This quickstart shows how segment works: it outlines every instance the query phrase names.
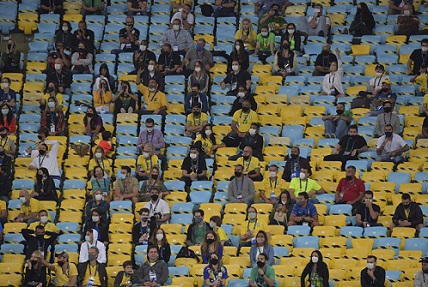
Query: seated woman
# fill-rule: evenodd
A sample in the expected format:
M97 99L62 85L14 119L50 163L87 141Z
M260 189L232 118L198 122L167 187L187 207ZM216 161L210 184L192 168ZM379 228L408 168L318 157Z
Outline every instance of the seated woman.
M0 127L0 145L5 153L7 155L12 158L14 157L16 150L16 145L14 140L9 137L8 136L8 129L5 127Z
M64 129L64 113L61 106L56 104L56 98L52 97L48 98L47 106L42 111L41 123L41 127L49 129L49 136L65 136Z
M219 240L223 246L233 246L232 242L231 241L227 236L226 232L225 231L221 226L222 225L222 221L220 216L212 216L210 219L210 226L217 235L219 239Z
M90 136L93 142L94 141L98 138L99 133L104 131L103 122L102 118L99 116L94 107L88 107L87 110L86 114L83 120L83 122L85 127L86 135Z
M99 70L99 74L98 74L94 84L93 87L94 90L98 87L99 83L99 82L102 78L106 78L109 84L111 91L114 91L116 87L116 81L114 77L110 75L108 66L106 66L108 65L104 63L100 65Z
M235 44L232 51L229 56L228 66L228 70L226 71L231 72L232 70L232 62L235 60L239 61L239 62L241 66L241 70L248 70L250 62L249 61L249 55L245 48L243 40L239 39L235 40Z
M137 74L136 83L137 85L141 83L145 86L147 87L149 86L149 82L151 79L155 79L158 83L158 89L163 92L165 88L165 75L159 71L159 67L156 62L157 61L153 59L148 61L147 68L146 66L143 70L139 69L137 70Z
M102 114L105 113L110 113L110 105L112 98L112 91L111 89L107 78L103 77L98 81L98 85L97 86L93 91L93 99L95 108L97 112Z
M150 174L148 180L144 181L139 191L139 201L142 202L146 202L150 201L151 191L152 187L157 187L160 192L159 194L159 198L163 199L166 195L170 194L169 190L167 188L164 184L160 177L160 175L159 168L155 166L151 168Z
M343 71L342 60L340 56L340 50L336 49L337 58L337 62L330 62L330 73L324 76L323 85L323 91L319 94L326 95L335 96L336 98L341 97L346 97L345 93L343 89L342 83Z
M92 210L91 215L89 218L87 218L85 229L88 230L93 230L91 229L97 230L98 234L97 238L94 238L94 239L104 243L104 245L108 245L109 241L108 233L109 227L108 223L102 217L104 213L103 213L100 209L96 208ZM95 232L94 235L95 237Z
M93 57L92 53L88 50L86 42L81 41L78 45L78 47L77 51L72 54L71 62L72 64L72 68L71 70L73 74L92 74L93 72L93 66L92 68L93 61Z
M290 193L286 190L282 191L279 197L279 200L276 201L272 211L270 215L270 224L273 225L281 225L285 227L286 230L287 228L287 224L290 218L291 212L294 205L291 199Z
M209 82L210 78L209 73L208 74L202 62L203 61L198 60L195 64L195 68L193 73L189 76L188 81L188 91L190 94L192 88L195 83L199 84L199 92L202 94L206 94L208 90L209 86Z
M102 168L103 172L102 178L108 178L112 176L112 170L111 165L112 167L112 161L105 156L103 147L97 146L93 154L93 158L89 161L89 165L88 168L92 177L96 177L96 175L95 168L98 166Z
M7 103L3 103L0 107L2 115L2 119L0 122L0 127L4 127L8 129L9 135L14 135L17 127L16 119L11 108Z
M203 271L204 283L202 287L217 287L226 286L226 281L228 278L228 273L227 268L223 265L222 261L216 253L212 253L209 258L209 262L207 266L205 267Z
M95 166L93 170L93 178L91 179L91 183L92 189L96 191L99 190L102 192L103 198L108 204L111 200L111 181L109 177L105 177L105 173L102 167L100 166Z
M14 91L11 87L11 82L10 78L6 77L3 77L1 81L0 98L0 102L3 103L7 103L14 111L15 113L16 109L15 110L16 103L16 91Z
M157 228L153 233L149 241L148 247L149 246L154 245L158 247L159 253L159 259L160 259L167 263L169 262L171 254L171 251L170 246L167 240L166 235L163 229L161 228Z
M356 37L360 37L364 35L371 35L376 24L376 22L372 14L372 13L366 3L362 2L357 4L357 10L355 14L354 19L352 22L349 30L350 34L354 35Z
M102 214L102 219L107 222L107 214L109 210L109 203L105 200L104 195L102 190L97 188L93 187L93 194L92 199L89 200L86 205L85 210L86 221L88 221L91 219L92 213L93 210L98 209Z
M257 56L260 61L264 64L266 64L266 60L269 56L274 55L275 51L275 37L274 33L270 32L269 31L268 27L265 26L261 28L261 32L257 35L257 42L255 51L253 55L253 56Z
M46 88L45 94L43 98L44 99L40 99L40 103L42 111L44 109L47 103L48 99L52 97L56 99L56 103L59 105L63 105L63 96L59 91L59 89L57 85L53 82L49 82Z
M214 157L216 150L220 147L224 146L224 144L217 144L216 140L215 135L212 130L212 126L211 124L207 124L203 126L201 131L197 136L194 141L194 145L201 145L202 155L208 158Z
M138 182L147 180L149 178L150 172L154 167L158 167L159 165L159 158L154 153L154 147L152 143L146 143L144 146L142 154L137 159L137 163L135 173L135 177L140 181Z
M288 40L288 42L290 46L290 50L294 52L296 55L300 55L304 53L303 48L301 44L301 34L296 28L295 24L293 23L287 23L287 28L281 38L281 42L282 44L284 40Z
M35 186L34 184L34 190L31 194L31 197L41 201L54 201L58 202L58 197L54 180L50 177L48 170L46 168L42 167L37 170Z
M205 235L200 247L201 249L202 263L208 263L208 261L211 256L211 254L215 253L218 257L219 261L220 260L222 259L223 251L223 246L220 241L218 236L217 235L214 231L208 231Z
M70 50L72 49L74 44L76 40L76 38L72 31L72 27L69 21L63 21L60 25L61 28L56 31L55 34L55 42L60 41L64 43L64 47Z
M112 101L115 104L114 113L116 115L119 113L133 113L136 107L136 103L138 102L138 97L132 92L130 84L128 81L123 81L120 86L119 90L113 98Z
M245 47L250 54L254 53L256 42L257 33L255 29L253 29L253 25L250 18L244 18L241 22L240 28L239 29L235 34L235 40L242 40ZM235 43L235 48L236 46L236 41Z
M42 262L46 262L43 257L42 251L36 250L31 254L30 260L27 260L25 264L24 277L22 282L22 286L25 287L35 286L38 287L46 287L46 277L47 273L46 266Z
M269 258L267 262L268 265L271 266L274 264L274 251L272 246L268 242L268 237L265 231L261 230L257 232L256 239L256 243L251 245L250 252L250 258L252 267L257 266L257 259L259 254L262 253L266 254Z
M296 74L295 72L298 63L296 54L290 49L290 45L287 39L284 39L282 43L281 49L275 54L274 65L275 75L279 75L283 77L284 78L286 78L286 76L292 76Z

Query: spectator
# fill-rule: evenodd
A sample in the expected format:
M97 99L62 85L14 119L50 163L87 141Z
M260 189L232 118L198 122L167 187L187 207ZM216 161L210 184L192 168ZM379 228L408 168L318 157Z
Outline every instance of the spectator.
M276 3L272 3L270 7L270 10L267 12L260 18L259 25L267 26L269 30L269 31L273 32L275 36L281 36L282 34L282 30L286 29L287 25L287 23L284 18L283 14L280 8L280 5Z
M116 94L112 99L112 102L114 102L115 109L114 113L117 115L119 113L132 113L136 109L136 105L138 101L138 98L132 91L130 83L127 81L122 81L119 91Z
M108 66L104 63L103 62L100 66L99 70L99 74L98 74L94 84L93 89L96 90L99 85L99 82L104 78L108 81L109 87L112 92L115 90L116 86L115 78L114 77L110 75Z
M127 200L131 200L134 204L138 202L138 190L139 186L137 178L131 176L131 168L128 166L122 166L120 173L115 182L114 187L114 200L117 201Z
M413 13L414 9L412 4L408 3L407 4L403 6L403 8L402 12L403 16L398 16L397 19L398 30L396 34L399 35L404 35L408 37L412 36L413 35L419 34L419 27L420 21L418 17L418 16L413 15Z
M323 90L320 95L326 95L335 96L337 100L337 98L346 96L342 85L343 70L342 61L340 54L340 51L336 47L337 62L333 61L330 64L330 72L324 76L323 83Z
M334 149L332 154L324 157L324 161L342 161L342 170L345 170L346 164L348 160L358 160L358 155L362 152L368 151L368 146L366 141L362 135L358 135L358 129L357 125L351 125L349 128L348 135L344 135L336 145Z
M260 0L255 3L255 13L258 13L259 18L261 17L271 9L272 5L278 5L280 9L279 11L284 12L286 12L285 11L287 7L293 5L287 0Z
M390 80L385 80L382 84L382 88L380 92L374 96L372 103L372 105L375 110L376 111L371 112L370 115L375 116L382 114L383 110L382 112L383 105L386 101L390 102L391 106L392 107L393 107L395 103L397 98L396 94L392 92L391 88L391 84Z
M103 77L98 81L98 85L97 86L93 91L93 99L95 108L97 112L102 114L106 113L110 113L110 104L112 100L112 91L109 82L107 78Z
M70 56L71 54L69 49L65 49L64 44L61 40L57 40L54 47L55 49L50 52L48 56L48 69L45 70L44 73L48 73L54 70L55 68L55 60L59 58L61 59L66 67L71 67L71 58Z
M192 138L193 139L195 139L197 134L199 134L202 129L203 126L208 123L208 115L205 113L201 113L201 103L197 102L195 102L192 107L192 111L193 112L188 115L187 114L186 125L185 129L186 127L185 135Z
M85 241L81 244L79 258L79 263L84 263L88 261L93 261L92 258L92 253L91 251L93 247L97 248L98 250L98 255L95 260L99 263L106 263L106 247L101 241L97 240L98 236L98 231L94 229L88 229L85 233Z
M242 156L240 156L236 159L237 163L242 165L243 167L243 174L251 179L251 180L256 181L261 181L263 180L263 176L260 171L260 163L258 158L254 156L253 155L253 151L251 147L249 146L245 146L242 150Z
M71 60L72 65L73 65L71 70L73 74L92 74L93 72L92 64L93 62L93 56L89 49L88 48L86 42L80 42L78 45L77 51L73 53Z
M209 225L216 234L218 236L220 243L224 246L233 246L232 242L231 241L227 236L226 232L225 231L221 226L222 224L222 220L220 216L212 216L210 219L210 223Z
M323 287L329 287L329 273L328 266L323 260L323 256L319 250L314 250L311 255L311 259L306 266L303 271L301 277L301 286L305 286L307 284L305 281L306 277L309 275L308 281L310 285L318 286Z
M300 166L300 173L299 178L296 177L291 180L288 190L294 202L302 192L307 193L309 197L309 201L316 204L320 202L317 200L316 195L325 193L324 189L319 185L316 181L309 178L310 174L308 168L304 166Z
M365 268L361 271L360 282L362 287L370 287L374 286L379 287L384 286L386 277L386 273L384 268L377 266L377 257L373 255L369 255L367 258L367 263L366 268Z
M248 207L253 203L255 195L255 189L254 184L251 178L244 175L243 172L244 168L241 164L237 164L234 168L234 178L230 182L228 186L228 201L236 203L245 203Z
M352 122L352 118L353 114L352 111L347 111L344 103L337 103L336 108L336 115L332 115L332 114L321 117L324 122L325 132L325 138L336 138L340 139L345 136L348 132L350 123Z
M416 96L422 97L426 94L428 94L428 85L427 68L426 66L421 66L419 74L413 78L411 80L412 83L416 83L419 84L419 91L416 92Z
M245 86L247 90L250 90L251 86L251 77L247 70L242 70L240 64L238 60L233 60L232 63L232 72L231 72L225 77L221 83L222 90L226 89L226 84L230 84L230 89L227 93L227 95L231 95L235 96L238 92L239 85L240 86Z
M415 275L414 280L414 286L417 287L424 287L426 284L426 274L428 274L428 257L426 257L424 256L420 262L422 263L422 270L418 271Z
M223 265L221 260L217 254L216 253L212 253L209 259L208 265L204 268L203 273L204 283L201 287L222 286L226 286L226 281L228 278L228 273L227 268Z
M264 253L260 253L257 258L257 266L253 267L251 271L249 282L249 287L272 287L276 285L275 280L275 269L267 263L270 258Z
M240 237L240 242L237 253L237 256L239 256L240 250L243 247L250 247L256 243L256 235L262 230L266 230L266 238L270 237L268 229L267 222L261 218L258 218L258 213L256 208L250 205L247 209L247 220L241 224Z
M53 82L58 88L58 92L62 94L66 94L70 96L71 96L71 91L70 87L72 82L72 74L65 68L64 67L64 62L61 58L57 58L56 60L55 58L54 70L47 75L47 79L46 82L48 83Z
M173 50L173 49L170 43L166 43L161 46L163 47L162 48L161 53L158 58L159 70L163 75L176 74L177 69L179 68L181 64L180 55L178 51L179 50Z
M235 51L237 47L238 40L241 40L243 43L243 45L239 44L240 48L239 49L245 48L246 51L248 51L246 58L248 63L249 63L248 54L253 54L255 50L257 34L256 30L253 27L253 25L250 18L243 18L241 22L239 30L235 33ZM246 70L248 70L248 65L246 69L245 67L240 60L242 67L243 65L242 69ZM242 53L240 54L246 56L244 55L246 54Z
M392 110L393 104L389 101L388 100L382 103L382 113L377 116L375 123L375 137L379 137L383 135L386 125L392 125L393 129L396 133L400 133L400 120L398 116L392 112Z
M406 73L409 75L417 75L420 70L421 66L428 66L428 39L424 38L421 42L421 48L419 49L415 49L411 54L407 63L408 72ZM394 0L390 0L390 2L392 1Z
M47 169L50 176L54 179L60 179L61 175L59 171L57 158L58 154L58 147L59 145L57 140L47 140L40 145L38 150L33 150L31 156L33 159L28 168L30 170L34 169L38 169L43 167ZM48 149L48 145L51 145L51 150Z
M146 286L165 285L168 278L168 266L164 261L159 259L159 250L156 244L148 247L147 254L147 261L141 264L137 271L132 274L131 278L131 282L137 286Z
M246 146L247 146L251 147L252 151L252 155L261 161L263 160L263 155L262 151L264 146L264 140L263 136L259 134L259 130L260 126L258 123L252 123L249 130L247 134L242 140L239 147L240 150L238 154L229 157L229 160L236 160L243 155L243 152Z
M155 220L155 221L158 226L164 223L169 223L170 215L171 214L169 206L167 202L163 199L159 198L159 191L156 187L152 187L150 192L151 194L151 199L144 207L150 210L150 214L149 215L151 219L151 220Z
M288 23L285 31L281 38L281 43L283 43L285 39L286 40L287 40L290 46L290 51L293 51L296 55L300 55L303 53L303 49L301 45L301 32L296 29L296 25L293 23Z
M207 167L205 159L200 153L200 149L193 145L190 149L189 155L185 157L181 166L182 174L181 180L185 182L187 188L191 188L190 187L193 181L197 181L202 180L200 181L208 180L207 175Z
M35 250L35 251L31 253L31 257L27 258L27 260L24 266L24 277L22 282L24 287L34 286L41 287L45 287L47 282L46 281L47 276L46 267L43 263L47 261L43 261L43 254L39 250Z
M279 168L277 165L273 164L269 166L269 177L264 179L262 182L262 189L260 189L260 196L265 203L270 203L273 205L275 205L280 196L281 193L286 190L286 182L282 178L278 178L278 174Z
M26 252L26 259L29 259L36 250L41 252L40 256L44 258L48 255L48 250L51 246L56 240L59 234L55 232L50 232L45 230L43 225L38 225L34 230L26 229L22 229L21 232L25 240ZM49 236L46 240L45 235Z
M269 244L269 239L267 236L266 232L262 230L259 230L256 236L256 240L255 244L252 245L250 249L250 254L251 266L255 267L256 265L257 267L257 260L258 256L262 253L266 254L269 259L267 260L267 264L270 266L274 265L274 252L273 248L271 244Z
M375 27L376 23L371 11L370 10L366 3L362 2L357 4L357 10L353 20L350 27L349 32L356 37L360 37L366 35L371 35Z
M155 60L150 60L146 68L141 68L136 71L136 74L140 76L136 78L136 84L138 85L141 83L148 88L150 80L155 79L158 83L158 89L162 92L164 92L165 86L165 75L161 72L159 70L159 66L157 65Z
M148 88L140 83L141 84L137 84L137 88L139 92L143 95L144 99L141 104L142 105L141 112L143 114L155 114L153 115L160 114L163 118L166 114L167 105L167 101L165 93L159 91L159 85L156 79L150 79ZM137 73L137 79L139 76Z
M0 168L2 168L4 173L7 175L5 176L10 176L12 171L12 157L6 155L6 152L3 146L1 144L0 147ZM0 145L1 143L1 138L0 140ZM0 177L1 179L1 175Z
M88 258L85 262L79 262L78 269L78 276L79 286L84 285L89 283L95 286L107 287L107 281L108 279L105 264L100 262L101 252L96 246L90 246L88 253L89 253ZM101 248L104 248L103 244Z
M103 132L105 130L103 125L103 121L101 117L98 114L95 108L93 107L88 107L84 118L83 121L85 127L86 135L91 137L91 139L93 142L98 139L98 134Z
M191 92L186 95L184 106L187 115L188 114L192 113L192 110L195 104L200 104L201 106L201 110L204 114L208 112L208 98L207 94L201 91L199 83L193 83L191 87Z
M163 135L161 131L155 128L155 121L151 118L147 118L145 122L145 130L142 125L138 138L137 143L137 147L139 151L142 151L146 143L152 143L154 147L154 152L162 162L162 170L166 170L166 157L161 153L161 149L165 148L165 143Z
M43 226L45 232L48 232L48 234L45 233L44 237L45 239L49 239L53 233L62 234L62 232L54 223L50 221L49 216L49 214L47 210L41 209L38 213L38 217L39 221L35 221L28 225L28 229L33 231L35 232L38 226Z
M402 202L396 207L394 214L392 218L392 223L390 227L391 232L396 227L405 227L414 228L416 231L416 238L420 230L423 226L423 214L419 206L416 202L412 201L410 194L404 193L401 197Z
M191 4L185 3L182 8L178 9L178 11L174 13L171 19L170 24L174 24L174 20L176 19L180 20L180 21L182 25L182 29L190 31L193 29L194 23L194 17L192 13L191 12L192 7Z
M195 67L193 72L188 78L188 88L189 88L193 91L192 87L196 84L200 85L199 86L200 93L206 94L208 90L210 77L208 72L205 69L202 61L197 60L195 64ZM207 105L208 107L208 102Z
M126 26L119 31L119 35L120 49L114 49L111 53L116 55L123 52L133 52L137 50L138 50L138 42L140 34L140 31L136 28L134 26L134 17L132 16L127 16L126 21Z
M83 0L82 2L82 6L81 13L83 16L84 17L87 15L105 15L105 7L104 0Z
M75 36L72 32L72 27L70 22L68 21L62 21L60 25L61 29L58 29L55 33L55 42L60 41L65 44L64 45L64 49L66 49L70 52L72 50L76 42L76 40Z
M306 191L300 192L296 198L296 203L293 207L288 224L288 226L298 225L309 226L312 228L319 225L318 214L314 204L309 200L309 194ZM292 194L292 192L289 193Z
M189 0L172 0L171 2L173 9L174 13L175 12L180 9L181 9L182 7L183 9L185 4L192 5L193 1Z
M425 117L425 118L422 125L422 133L417 136L416 139L416 144L418 140L423 139L427 139L428 137L428 117ZM0 134L1 136L1 132L0 130Z
M101 146L97 146L94 151L92 160L91 158L89 162L89 167L90 173L92 177L100 180L103 178L110 179L108 178L112 176L112 160L108 158L107 157L104 152L104 150ZM98 178L96 175L95 169L97 166L101 167L102 171L103 171L102 175ZM110 184L104 184L103 188L104 188ZM95 184L98 186L98 183Z
M149 16L148 1L146 0L127 0L127 16Z
M209 259L210 259L212 254L216 254L217 255L219 260L221 260L223 255L223 246L220 241L218 236L217 235L214 231L211 230L205 233L203 241L201 242L200 251L202 258L202 263L204 264L208 263Z
M148 67L150 61L155 61L156 63L156 55L152 51L148 49L148 44L147 40L141 40L140 42L139 49L134 51L133 58L133 63L136 70L140 69L140 68L144 70ZM154 69L151 70L154 71ZM128 4L129 6L129 1Z
M94 208L91 213L91 217L87 218L86 217L85 230L94 230L98 231L98 233L96 239L97 240L101 242L106 246L109 244L109 238L108 234L109 226L108 222L103 219L104 213L104 212L97 208ZM94 236L95 238L95 233Z
M2 201L1 200L7 203L10 200L10 196L12 191L12 181L9 174L6 172L6 168L4 167L0 167L0 202ZM2 222L3 219L7 220L7 209L5 208L4 210L0 208L0 223L5 223L7 222ZM1 146L0 149L1 151Z
M2 72L5 73L21 73L20 60L21 54L20 52L16 50L16 44L14 40L10 38L9 39L7 43L6 50L3 54L2 57L3 67Z
M133 227L132 232L133 244L136 245L148 245L149 241L157 227L156 222L152 220L150 220L150 215L149 217L150 210L147 208L143 208L139 210L140 220L135 223ZM156 245L156 243L152 244Z
M149 177L150 173L153 168L158 168L158 158L154 153L154 148L152 143L148 143L144 146L143 150L142 155L139 156L137 160L136 173L136 178L140 181L146 180L150 178Z
M292 178L299 178L301 169L303 167L307 169L309 174L311 174L311 167L308 159L305 158L300 156L300 148L296 146L294 146L291 150L290 155L284 167L284 169L282 177L286 182L290 182Z
M166 235L163 229L161 228L157 228L153 233L150 238L149 246L152 245L158 246L159 250L159 260L163 260L166 263L168 263L170 259L171 253L170 245L169 244L167 240Z
M56 14L63 15L64 13L62 3L64 2L61 0L41 0L38 10L39 15L42 14Z
M180 66L176 71L179 73L183 72L187 76L191 75L194 71L196 62L201 61L206 72L208 72L214 65L213 56L209 50L205 49L206 41L202 38L197 40L195 48L191 47L188 49L182 62Z
M85 212L86 220L88 221L92 218L92 213L94 210L98 210L98 213L101 214L101 217L106 223L108 219L109 204L109 200L108 202L103 194L103 191L95 186L93 186L93 194L92 198L87 201L85 208Z
M257 36L257 41L255 51L253 55L254 56L258 56L258 59L264 64L266 64L266 59L271 56L275 54L275 34L271 32L269 32L269 28L267 26L263 26L262 28L261 26L261 31Z
M42 111L45 110L46 106L47 103L49 98L54 98L56 102L58 105L62 105L63 103L63 96L59 91L59 87L54 83L56 82L49 82L46 89L45 94L43 98L39 100L40 104L40 107Z
M30 197L30 194L27 190L23 189L25 190L20 190L19 194L19 198L21 202L20 212L16 218L15 217L14 222L25 222L28 224L32 223L32 222L36 221L37 213L40 208L40 204L38 200L35 199Z
M235 0L216 0L215 3L215 8L214 17L234 17L235 15L235 7L236 3Z
M323 14L323 6L319 3L313 3L313 15L307 18L304 16L300 16L299 20L302 33L305 33L305 36L316 36L327 37L328 33L330 29L330 18Z
M196 146L200 146L201 154L202 156L206 158L210 158L214 156L214 154L219 147L223 147L225 145L221 144L217 144L217 141L215 136L212 131L212 125L210 124L205 124L202 128L200 132L196 137L196 138L193 143Z
M330 73L331 72L330 67L331 67L331 63L335 62L337 63L338 61L336 57L332 52L331 54L331 48L329 44L324 44L322 47L322 52L317 57L315 61L315 69L313 73L311 74L314 76L324 76Z
M226 146L231 147L237 147L242 141L242 139L246 137L251 127L251 124L258 123L258 116L256 112L250 109L251 107L251 103L249 99L242 100L242 108L234 113L231 126L232 130L223 140Z
M182 30L182 21L179 19L174 19L172 23L172 28L168 29L160 39L159 42L163 45L168 43L172 46L172 51L176 52L180 55L184 56L189 49L193 46L193 40L191 34L186 30Z
M118 272L115 278L113 286L116 287L126 287L131 286L131 276L132 276L134 272L133 265L132 261L128 260L122 263L123 270ZM148 2L145 0L146 4Z
M388 6L389 8L387 14L388 15L396 14L400 14L403 12L405 3L409 3L407 1L399 0L389 0L388 2ZM410 3L412 2L414 1L410 1Z
M76 44L80 45L80 42L84 42L86 50L86 52L93 54L96 52L94 44L95 38L94 33L92 30L88 29L85 21L81 20L78 24L78 28L74 33L76 40Z
M397 165L404 162L405 160L403 153L410 149L407 143L403 139L402 137L397 134L392 133L394 132L392 125L385 125L385 134L378 139L377 144L376 154L378 155L377 161L388 162L393 162Z
M365 186L363 181L356 177L356 167L351 165L346 168L346 177L341 179L340 180L336 190L335 196L335 200L336 204L348 204L352 205L353 214L355 214L361 204L361 200L363 199L365 190Z
M1 152L3 152L10 157L13 158L15 154L16 150L16 146L14 140L8 137L8 129L4 127L0 127L0 156L2 156ZM2 164L3 167L5 164L3 162L6 160L3 160ZM0 189L1 191L1 187Z
M111 187L111 181L109 177L104 177L105 173L102 167L100 166L95 166L95 167L92 172L93 172L93 178L91 179L91 183L92 189L96 191L99 190L101 191L103 198L103 199L109 203L111 200L111 191L110 193Z
M42 112L41 123L41 127L49 129L49 136L65 136L64 130L65 126L64 119L64 114L62 109L62 105L57 105L57 99L53 97L49 97L47 101L47 108L43 109Z
M16 118L11 107L6 103L0 104L0 108L2 113L2 118L0 124L0 128L3 127L8 129L9 134L14 135L17 127L16 124Z
M367 190L364 194L363 204L361 204L356 212L356 224L354 225L365 228L377 226L382 226L382 224L378 224L377 222L380 212L380 207L377 205L373 203L373 192L369 190Z
M290 45L288 39L283 39L281 49L275 54L274 65L275 75L279 75L283 77L285 80L286 76L293 76L296 74L295 71L297 67L297 58L295 53L290 49Z
M5 103L9 105L15 112L16 110L16 91L12 89L11 88L11 82L10 78L4 76L1 80L0 99L0 103L4 104Z
M0 221L0 241L3 241L3 232L4 228L3 230L3 224L5 224Z
M370 93L373 97L382 91L382 87L384 82L390 81L389 77L385 72L385 68L382 64L377 64L375 68L375 77L370 79L369 83L370 85Z
M55 281L58 286L76 286L77 282L78 272L76 264L72 262L69 262L69 254L63 250L62 252L56 254L57 259L56 263L51 264L47 262L42 258L42 263L51 271L55 271Z
M270 215L270 220L269 224L272 225L281 225L285 227L285 229L287 229L287 225L290 219L291 213L293 206L293 205L290 194L287 190L283 190L274 205L272 211Z
M186 237L186 243L188 246L201 245L204 239L205 234L211 230L211 229L210 225L206 222L204 220L204 211L200 209L199 209L193 212L193 220L192 224L190 224L187 230Z
M256 113L258 105L255 100L253 95L248 91L245 85L242 85L238 87L238 91L236 95L236 98L232 104L232 107L229 113L229 116L233 116L236 111L241 109L243 101L246 100L250 101L251 106L251 110L255 111Z
M54 180L49 176L49 172L46 168L42 167L37 170L35 186L34 184L34 190L30 196L40 201L54 201L58 202L58 197L56 189Z
M227 70L229 74L233 71L232 66L232 62L236 60L237 61L239 62L240 66L241 69L247 71L249 67L249 53L246 49L243 40L239 39L237 39L236 41L235 39L235 44L229 56ZM253 54L254 52L254 48L252 52ZM257 33L256 36L257 38Z

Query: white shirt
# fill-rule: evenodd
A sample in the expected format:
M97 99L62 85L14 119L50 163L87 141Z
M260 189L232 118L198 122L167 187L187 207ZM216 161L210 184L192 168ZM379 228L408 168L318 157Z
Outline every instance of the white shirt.
M337 71L334 73L330 73L324 76L323 83L323 91L329 95L332 95L332 89L336 89L340 94L344 94L344 92L342 84L343 70L342 61L338 59L337 67Z
M379 78L378 77L374 77L369 81L369 85L374 87L374 90L378 90L382 88L382 83L386 80L388 79L389 81L389 76L388 76L384 74Z
M330 19L329 17L322 15L325 17L325 21L326 25L330 25L331 24ZM308 22L310 22L314 16L310 16L308 19ZM320 19L318 16L316 20L317 26L319 22L319 20Z
M394 133L392 137L392 141L387 143L386 144L384 147L382 154L382 155L386 155L390 152L392 152L403 147L407 145L407 144L400 135ZM377 149L379 149L385 140L385 135L384 135L380 137L377 142Z
M183 21L181 13L182 8L175 13L171 19L171 22L169 23L173 24L173 21L177 19L181 21L182 25L182 29L185 29L183 22ZM194 23L194 15L193 17L192 13L188 13L186 19L187 22L191 25L195 24Z
M50 176L60 176L60 172L59 172L57 156L58 154L58 141L56 140L46 140L44 143L48 145L52 145L51 150L44 155L45 156L40 156L38 150L32 150L31 156L33 160L30 165L38 169L42 167L46 168L48 171Z
M106 263L106 250L105 245L101 242L97 240L95 244L91 244L87 242L86 241L81 244L81 248L79 256L79 263L87 262L89 260L88 256L89 248L93 246L97 247L99 251L98 257L97 260L99 263Z
M155 215L155 213L161 213L162 217L163 216L166 214L170 214L170 209L168 204L165 200L161 199L158 199L158 201L154 203L150 202L152 201L147 202L145 206L144 207L149 209L150 211L149 215L150 217Z

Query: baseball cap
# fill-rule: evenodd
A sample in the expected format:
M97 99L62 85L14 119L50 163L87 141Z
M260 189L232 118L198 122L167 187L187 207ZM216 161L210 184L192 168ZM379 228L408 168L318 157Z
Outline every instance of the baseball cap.
M391 82L389 79L386 79L381 83L384 84L382 83L389 84L390 86Z
M56 257L63 257L67 259L69 259L69 256L67 252L63 251L61 252L56 254Z

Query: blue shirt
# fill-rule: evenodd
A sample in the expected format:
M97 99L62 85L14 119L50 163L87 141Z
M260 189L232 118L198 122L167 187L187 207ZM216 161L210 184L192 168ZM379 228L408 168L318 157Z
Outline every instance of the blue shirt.
M293 208L291 213L299 217L306 216L312 217L318 215L316 208L314 204L308 201L306 207L302 207L297 204L295 204Z
M9 92L7 94L3 91L5 90L0 89L0 102L6 101L8 103L12 101L13 100L15 100L16 103L16 92L14 90L10 89L9 88ZM15 108L12 109L15 110Z

